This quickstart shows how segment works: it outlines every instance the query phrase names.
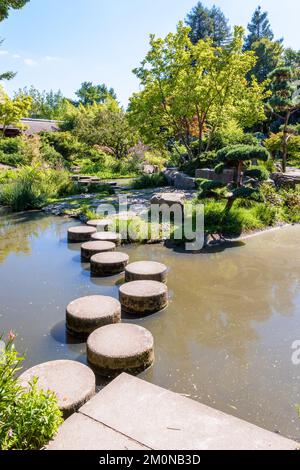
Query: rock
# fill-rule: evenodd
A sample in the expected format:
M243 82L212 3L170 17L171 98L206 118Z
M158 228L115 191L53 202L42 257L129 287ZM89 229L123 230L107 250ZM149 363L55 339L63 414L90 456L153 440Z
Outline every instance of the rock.
M94 331L89 337L87 343L87 351L88 361L99 374L104 375L114 376L126 371L132 373L137 373L149 367L154 361L154 342L152 334L143 327L132 324L120 323L117 324L105 326Z
M20 385L27 388L34 377L38 377L38 386L46 391L51 390L56 394L58 401L58 405L64 416L67 417L77 410L95 394L95 378L94 374L90 368L78 362L67 360L59 360L44 363L31 368L23 373L19 378Z
M175 204L179 204L179 205L183 206L185 201L185 194L181 192L171 192L167 193L155 193L151 199L151 204L154 204L161 205L165 204L170 207Z
M87 221L87 225L97 228L97 231L101 231L99 232L106 231L110 225L112 224L112 220L106 219L98 219L96 220L89 220Z
M224 169L222 173L221 174L217 174L214 170L214 169L205 168L203 169L197 169L195 173L195 177L201 179L207 179L213 181L219 181L225 184L231 184L234 179L235 171L232 169Z
M81 258L83 262L89 262L91 257L94 255L99 253L115 251L116 247L116 244L112 242L104 241L92 241L82 244L81 249Z
M88 225L79 225L81 226L72 227L68 229L68 241L72 243L76 243L83 242L90 240L91 236L97 232L96 228L87 226Z
M120 245L121 243L121 235L115 232L96 232L98 233L93 233L91 237L93 241L107 241L115 243L116 245Z
M73 334L85 336L91 333L96 329L103 326L114 323L117 323L121 321L121 306L119 301L111 297L99 295L93 295L80 298L73 301L67 306L66 313L66 322L68 330Z
M149 280L161 282L166 283L167 277L167 268L164 264L156 262L150 261L141 261L129 264L125 269L125 281L128 282L139 280Z
M114 275L123 272L129 261L129 257L127 254L119 252L110 252L108 253L100 253L95 255L91 257L90 261L91 265L91 274L94 276L104 276L102 277Z
M129 313L140 315L146 315L160 311L168 305L168 290L165 284L160 282L148 280L140 280L126 283L121 286L119 292L119 298L122 306L122 310Z

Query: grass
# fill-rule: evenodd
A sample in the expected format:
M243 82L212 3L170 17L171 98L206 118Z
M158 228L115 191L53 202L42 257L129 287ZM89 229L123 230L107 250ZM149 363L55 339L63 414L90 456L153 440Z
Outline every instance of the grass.
M162 187L167 186L167 181L163 173L156 173L155 174L147 175L143 175L136 179L133 184L133 189L142 189L151 188Z

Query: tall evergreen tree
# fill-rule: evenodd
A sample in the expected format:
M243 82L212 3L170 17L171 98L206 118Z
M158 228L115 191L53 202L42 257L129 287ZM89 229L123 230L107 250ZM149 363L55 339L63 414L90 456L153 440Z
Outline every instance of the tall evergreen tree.
M108 96L110 96L114 99L117 99L116 94L113 88L108 89L108 88L105 84L95 85L91 82L83 82L79 90L75 94L79 99L78 104L82 104L85 106L95 104L93 103L99 104L103 103Z
M187 25L191 27L190 37L192 42L195 44L201 39L212 38L214 46L220 46L229 41L231 36L230 27L226 18L222 11L217 7L215 5L210 9L206 7L199 1L195 7L189 13L185 21Z
M271 41L275 38L268 18L268 12L263 12L260 5L255 11L252 17L251 21L248 25L248 29L249 33L245 41L245 50L249 50L254 43L263 39L267 39Z

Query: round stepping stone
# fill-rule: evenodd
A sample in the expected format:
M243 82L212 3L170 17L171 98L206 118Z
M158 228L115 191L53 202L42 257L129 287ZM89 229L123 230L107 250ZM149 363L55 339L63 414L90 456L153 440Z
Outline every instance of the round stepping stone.
M66 313L66 319L67 329L72 333L76 335L87 335L91 333L96 329L103 326L114 323L117 323L121 321L121 306L119 301L111 297L99 295L93 295L80 298L73 301L67 306Z
M121 235L115 232L111 232L107 231L109 232L97 232L92 234L91 238L95 241L109 241L115 243L116 245L120 245L121 243Z
M108 230L109 225L113 224L112 223L112 220L106 219L94 219L96 220L91 220L87 221L87 225L97 228L97 230L101 232L104 231Z
M94 331L89 337L87 343L87 353L88 361L99 374L114 376L122 372L138 373L147 368L154 362L154 342L152 334L146 329L140 326L132 324L120 323L118 324L105 326Z
M116 248L116 244L112 242L104 241L90 241L83 244L82 243L81 250L81 255L82 261L86 261L89 262L91 257L96 254L99 253L114 251Z
M161 310L167 306L168 302L168 290L165 284L160 282L148 280L140 280L126 283L121 286L119 290L119 297L123 310L129 313L137 314L141 315L154 313Z
M108 276L116 274L123 272L129 261L129 257L127 254L119 252L110 252L106 253L100 253L92 256L90 260L91 266L91 274L94 276Z
M75 243L84 242L90 240L92 235L96 233L97 229L96 228L85 225L81 225L81 226L72 227L68 229L68 241L71 242Z
M93 372L89 367L78 362L67 360L56 360L38 365L26 371L19 377L19 381L23 387L28 388L30 382L34 377L38 377L37 385L45 391L50 390L56 394L58 401L58 405L64 416L67 417L71 414L76 411L85 403L92 398L96 390L95 376Z
M128 282L139 280L149 280L161 282L166 283L167 279L167 268L164 264L156 262L150 261L138 261L140 262L135 262L128 265L125 270L125 281Z

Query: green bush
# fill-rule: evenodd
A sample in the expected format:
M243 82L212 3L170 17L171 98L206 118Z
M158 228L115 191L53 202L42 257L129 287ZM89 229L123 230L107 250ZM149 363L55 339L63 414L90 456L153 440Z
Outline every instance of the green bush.
M158 173L154 174L148 175L143 175L134 181L133 188L136 189L144 189L149 188L162 187L167 185L167 181L163 173Z
M10 206L13 211L19 211L35 209L39 209L46 203L49 198L53 198L59 196L64 196L75 193L76 186L69 178L68 172L63 171L47 170L43 170L38 166L26 166L14 174L14 179L8 183L1 185L0 190L0 204Z
M252 166L244 172L244 176L256 179L260 181L264 181L268 180L270 175L267 169L261 166Z
M25 154L25 144L24 140L20 137L13 138L0 138L0 163L12 166L17 166L21 164L25 164L29 162Z
M17 352L14 346L14 334L10 332L7 340L4 349L0 351L0 450L39 450L53 438L62 422L62 415L58 407L56 395L52 392L39 389L37 379L33 380L28 389L24 389L18 381L17 374L21 369L20 365L24 359Z
M245 161L258 160L267 161L269 157L269 153L266 148L259 145L232 145L222 149L217 152L217 157L218 161L223 162L230 164L236 163L240 161Z

